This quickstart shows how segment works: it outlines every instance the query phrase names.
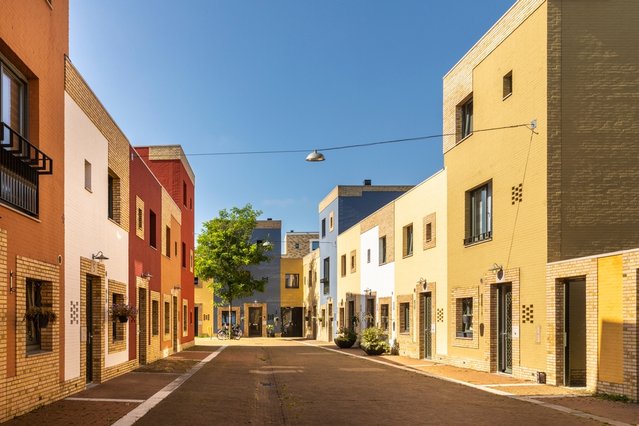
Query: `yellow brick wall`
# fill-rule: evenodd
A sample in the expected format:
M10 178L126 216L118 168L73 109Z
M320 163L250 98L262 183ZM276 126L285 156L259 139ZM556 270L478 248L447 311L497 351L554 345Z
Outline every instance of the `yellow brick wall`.
M280 282L280 305L283 307L303 307L303 297L304 293L303 284L303 258L288 258L282 257L280 268L281 273ZM299 288L286 288L285 284L286 278L286 274L298 274L298 278Z

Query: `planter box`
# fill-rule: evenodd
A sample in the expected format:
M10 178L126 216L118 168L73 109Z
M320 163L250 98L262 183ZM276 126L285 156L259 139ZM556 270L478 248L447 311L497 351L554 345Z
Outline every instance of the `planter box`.
M334 341L335 344L340 348L349 348L353 346L356 340L340 339L335 338Z
M383 348L371 349L363 347L360 346L361 349L369 355L370 355L374 356L383 354L385 351L385 349Z

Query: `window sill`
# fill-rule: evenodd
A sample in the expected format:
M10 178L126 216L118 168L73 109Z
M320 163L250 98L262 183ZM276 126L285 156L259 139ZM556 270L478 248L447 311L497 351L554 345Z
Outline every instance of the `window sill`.
M464 247L470 247L478 245L492 241L492 237L490 237L485 239L473 242L468 243L464 243Z
M456 336L455 339L458 340L467 341L471 341L473 340L473 336Z
M85 190L90 193L93 193L92 189L85 186Z
M413 256L413 253L409 253L411 254L407 254L403 255L403 259L409 258Z
M457 140L456 144L459 144L470 138L473 134L473 132L470 133L462 138L458 141Z
M402 335L408 336L410 335L410 331L400 331L399 334Z
M504 101L511 97L512 96L512 92L510 93L505 96L504 96L502 100Z
M34 350L28 351L26 352L26 356L27 358L40 356L42 355L51 354L54 352L50 350L39 349L41 350Z

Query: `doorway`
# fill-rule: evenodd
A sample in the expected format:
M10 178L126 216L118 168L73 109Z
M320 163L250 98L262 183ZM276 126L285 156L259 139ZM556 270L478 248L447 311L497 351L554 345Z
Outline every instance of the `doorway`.
M504 284L497 287L498 304L497 309L498 334L497 332L498 346L497 350L498 352L498 371L503 373L512 374L512 284Z
M424 325L424 332L423 351L425 359L432 359L432 293L429 292L422 295L422 322Z
M177 352L178 350L178 324L177 303L177 297L174 296L173 299L173 336L172 340L173 346L173 352Z
M200 307L196 306L194 308L194 336L197 337L199 336L198 330L199 328L199 308Z
M262 307L249 307L249 337L262 337Z
M564 356L565 354L564 382L566 386L577 387L581 387L586 386L586 285L584 277L578 279L570 280L565 283L564 294Z
M146 351L147 345L147 320L146 316L147 310L147 290L143 288L138 288L138 319L137 323L139 328L138 333L138 358L140 364L147 364L147 355Z
M86 302L85 310L86 314L86 357L85 361L86 367L86 383L90 383L93 382L93 278L87 275L86 278L85 298Z

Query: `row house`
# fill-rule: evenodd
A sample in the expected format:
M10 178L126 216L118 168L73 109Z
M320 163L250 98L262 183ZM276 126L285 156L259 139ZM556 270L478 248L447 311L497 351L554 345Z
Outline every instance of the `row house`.
M318 249L319 270L324 271L338 258L336 282L330 273L320 273L324 293L306 285L305 299L320 306L316 322L309 325L313 337L324 340L332 338L333 302L339 307L337 325L360 328L376 324L388 330L390 341L405 355L557 385L584 387L591 390L639 397L637 382L639 242L639 213L633 200L639 199L639 170L636 166L639 105L636 101L639 53L630 40L637 29L632 20L639 15L639 3L615 1L604 4L551 0L519 0L444 77L443 149L445 169L371 214L367 211L350 229L339 228L336 245ZM329 219L331 233L339 222L333 197L320 203L320 220ZM304 260L311 278L315 253ZM338 284L333 297L330 283Z
M57 399L84 386L84 377L67 380L65 369L65 338L67 321L63 314L66 304L64 262L65 258L64 229L65 148L64 87L65 56L68 52L68 1L62 0L52 5L46 1L4 1L0 7L0 272L3 281L0 287L0 422ZM43 309L54 312L58 318L46 324L28 314Z

